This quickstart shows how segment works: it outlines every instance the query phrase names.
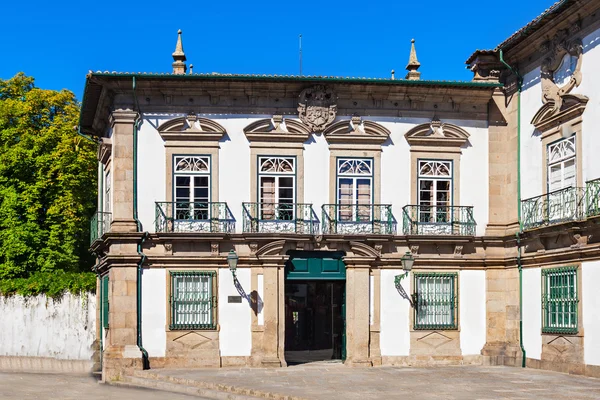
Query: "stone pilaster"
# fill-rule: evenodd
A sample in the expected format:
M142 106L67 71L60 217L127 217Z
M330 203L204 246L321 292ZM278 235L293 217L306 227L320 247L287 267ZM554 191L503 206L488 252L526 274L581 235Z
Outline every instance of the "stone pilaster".
M347 354L346 363L352 366L372 366L369 353L370 339L370 320L369 316L370 312L369 308L370 288L369 267L365 265L353 265L351 260L346 259L347 266L346 287L346 352Z
M283 263L280 256L275 259L266 261L263 265L264 277L264 297L263 301L264 323L264 327L262 341L262 357L260 364L265 367L279 367L285 365L284 348L285 326L284 303Z
M138 229L133 218L133 192L134 188L133 173L134 166L133 159L134 138L133 135L135 122L139 114L131 110L117 110L112 112L110 120L112 129L112 160L113 182L112 189L113 193L112 204L112 217L111 232L134 232Z
M519 320L520 316L519 303L519 285L518 268L509 269L491 269L486 271L486 343L482 351L484 365L505 365L516 366L520 365L522 357L519 342Z
M137 271L135 262L128 264L112 265L109 271L109 327L106 348L103 357L103 379L108 381L120 379L123 375L124 371L130 369L139 369L143 368L142 355L137 345Z

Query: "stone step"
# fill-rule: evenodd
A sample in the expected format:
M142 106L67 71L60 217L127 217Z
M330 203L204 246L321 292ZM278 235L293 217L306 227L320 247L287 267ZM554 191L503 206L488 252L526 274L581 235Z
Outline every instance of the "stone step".
M213 400L256 400L258 397L243 395L195 386L172 382L164 380L160 380L135 376L126 376L123 381L116 381L109 384L122 387L143 388L148 388L168 392L177 393L200 397Z
M241 397L222 397L220 398L245 399L254 399L258 398L278 400L306 400L302 398L276 393L259 390L227 385L211 382L182 378L155 373L150 370L134 370L133 375L129 377L166 383L199 389L215 391L224 394L236 395Z

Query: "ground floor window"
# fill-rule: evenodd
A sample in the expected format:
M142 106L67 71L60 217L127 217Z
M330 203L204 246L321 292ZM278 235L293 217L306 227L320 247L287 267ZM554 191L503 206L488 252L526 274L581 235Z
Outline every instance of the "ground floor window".
M457 273L415 273L413 302L414 300L414 329L457 329L457 311L458 307L456 282L457 280Z
M108 274L101 278L101 288L100 286L101 294L101 311L102 313L101 324L104 329L109 329L109 296L108 292L109 284L109 278Z
M578 298L577 267L560 267L562 268L542 269L542 304L543 326L542 331L545 333L577 333L578 329Z
M181 271L173 272L170 273L171 279L171 295L170 299L171 313L170 329L216 329L215 315L216 301L214 286L216 271Z

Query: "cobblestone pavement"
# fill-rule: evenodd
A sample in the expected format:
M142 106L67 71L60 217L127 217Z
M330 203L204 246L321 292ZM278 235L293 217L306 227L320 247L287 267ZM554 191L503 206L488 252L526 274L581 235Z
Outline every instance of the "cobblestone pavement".
M386 399L569 399L600 399L600 379L589 378L526 368L467 366L426 368L391 367L361 368L349 368L339 364L306 364L279 369L151 370L156 374L258 390L273 393L296 396L306 399L359 399L363 400Z
M101 384L94 378L85 376L50 374L8 373L0 373L0 400L10 399L23 400L27 399L46 400L69 400L73 399L100 400L110 399L121 400L196 400L200 398L179 394L175 394L145 389L122 388Z

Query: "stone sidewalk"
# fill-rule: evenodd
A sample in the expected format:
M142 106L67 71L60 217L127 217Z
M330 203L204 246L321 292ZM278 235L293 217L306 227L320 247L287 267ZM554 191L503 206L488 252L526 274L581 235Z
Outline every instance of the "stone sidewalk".
M525 368L469 366L422 368L397 367L349 368L340 364L326 363L316 363L277 369L233 368L186 370L162 370L136 371L137 384L154 383L148 386L161 388L155 384L161 382L171 391L174 386L216 388L229 393L250 394L263 398L336 400L343 399L480 399L600 399L600 380L596 379Z

